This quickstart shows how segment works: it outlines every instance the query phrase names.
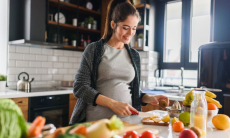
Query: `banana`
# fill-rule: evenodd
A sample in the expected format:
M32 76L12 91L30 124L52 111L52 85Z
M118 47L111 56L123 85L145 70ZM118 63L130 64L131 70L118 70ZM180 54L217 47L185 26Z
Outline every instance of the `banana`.
M209 91L206 91L205 96L207 96L211 98L216 98L216 94L213 93Z
M192 104L190 103L185 100L184 100L182 101L183 105L188 106L190 106Z
M207 96L205 96L206 99L208 103L212 103L216 105L218 108L222 108L222 105L219 103L220 102Z

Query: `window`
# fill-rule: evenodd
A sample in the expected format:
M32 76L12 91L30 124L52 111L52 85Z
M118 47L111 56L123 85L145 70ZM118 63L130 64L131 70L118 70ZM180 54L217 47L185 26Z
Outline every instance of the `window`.
M156 36L157 41L156 44L159 45L160 56L160 69L163 69L162 73L163 71L164 84L169 85L181 85L180 78L181 80L180 70L182 66L185 69L184 74L188 75L184 77L184 85L189 86L196 86L197 76L198 48L203 44L209 43L211 40L211 10L212 0L167 0L159 2L159 7L157 20L159 20L157 25L160 29L156 32L162 36Z

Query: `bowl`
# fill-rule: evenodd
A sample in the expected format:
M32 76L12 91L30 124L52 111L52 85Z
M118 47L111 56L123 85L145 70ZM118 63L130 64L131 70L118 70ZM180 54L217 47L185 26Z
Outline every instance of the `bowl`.
M166 107L167 110L169 115L171 116L169 117L177 117L177 119L182 112L182 110L176 109L172 109L171 106Z
M219 109L215 109L217 110L208 110L207 121L207 122L211 122L213 117L218 114Z

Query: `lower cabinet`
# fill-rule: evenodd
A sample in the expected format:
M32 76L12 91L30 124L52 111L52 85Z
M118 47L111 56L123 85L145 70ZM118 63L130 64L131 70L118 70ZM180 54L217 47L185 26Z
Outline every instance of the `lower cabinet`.
M75 105L77 101L77 98L72 94L70 94L69 97L69 122L71 117L71 116L74 109Z
M164 109L158 106L150 104L145 105L147 106L142 106L142 112L145 112L153 110L167 110L165 109ZM169 100L169 106L173 106L172 105L174 102L174 100ZM182 107L182 103L180 100L179 102L181 105Z
M28 97L24 97L26 98L12 98L12 99L20 108L23 114L26 121L28 122Z

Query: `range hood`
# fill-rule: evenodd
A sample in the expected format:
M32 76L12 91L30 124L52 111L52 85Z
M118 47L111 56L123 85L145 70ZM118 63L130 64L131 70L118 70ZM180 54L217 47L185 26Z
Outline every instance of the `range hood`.
M64 45L63 44L51 43L46 42L36 41L21 39L22 40L18 40L10 41L9 44L15 46L27 46L32 47L47 48L64 48Z
M64 48L64 45L50 42L46 42L47 38L46 21L47 23L46 16L46 0L11 0L10 3L10 12L9 33L9 43L10 45L21 46L42 47L40 48ZM51 35L47 37L51 38ZM58 33L58 29L57 32L55 33Z

